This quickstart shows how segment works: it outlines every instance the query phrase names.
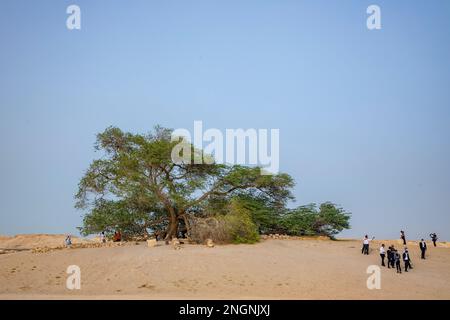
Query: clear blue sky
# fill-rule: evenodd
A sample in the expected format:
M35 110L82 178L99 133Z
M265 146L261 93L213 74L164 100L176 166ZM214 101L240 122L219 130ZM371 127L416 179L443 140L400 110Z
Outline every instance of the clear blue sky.
M411 239L437 232L443 239L450 240L450 1L340 1L211 0L147 1L45 1L1 0L0 5L0 131L1 162L0 171L0 234L77 232L82 213L72 208L78 181L96 155L93 149L96 133L111 125L135 132L146 132L156 124L174 128L192 128L194 120L202 120L206 128L279 128L281 144L280 169L296 179L296 205L330 200L353 212L352 229L342 236L362 237L366 232L379 238L396 237L403 228ZM381 6L382 30L370 31L366 28L366 9L371 3ZM70 3L81 6L81 31L69 31L66 27L66 8Z

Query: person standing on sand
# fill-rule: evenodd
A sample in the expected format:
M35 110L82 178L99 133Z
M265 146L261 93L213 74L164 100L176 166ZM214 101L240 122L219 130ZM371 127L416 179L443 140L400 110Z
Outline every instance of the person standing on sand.
M394 255L395 262L397 273L402 273L401 266L401 259L400 255L397 250L395 250Z
M411 268L411 266L410 261L411 263L409 252L407 248L405 248L405 251L403 253L403 259L405 266L405 272L408 272L408 268L412 269Z
M382 264L380 265L385 266L385 257L386 255L385 246L383 243L380 248L380 255Z
M368 234L367 236L366 234L363 241L362 254L369 255L369 244L371 240L368 238ZM374 238L373 236L372 241Z
M391 245L391 266L394 270L395 266L395 256L396 250L394 246L395 245Z
M430 236L434 245L435 248L437 246L436 243L438 239L437 235L435 234L437 233L434 233L430 234Z
M406 238L405 233L403 230L399 232L401 233L400 237L402 241L403 239L403 243L404 245L408 244L406 242Z
M387 251L387 264L389 270L391 268L392 256L392 246L390 246Z
M103 230L100 235L100 237L101 243L105 243L106 241L105 234Z
M426 259L425 256L426 251L427 249L427 245L425 241L423 240L425 239L421 239L421 241L419 245L421 252L421 259Z
M69 247L73 244L72 243L71 236L69 235L67 235L65 241L66 246Z

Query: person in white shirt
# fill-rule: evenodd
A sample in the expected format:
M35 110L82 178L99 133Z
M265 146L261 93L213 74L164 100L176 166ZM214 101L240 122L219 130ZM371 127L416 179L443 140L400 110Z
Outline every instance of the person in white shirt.
M385 266L385 259L386 255L385 246L383 243L380 248L380 255L382 263L382 266Z
M367 236L366 234L363 241L362 254L369 255L369 245L370 241L374 239L374 237L371 239L368 238L368 234Z
M421 259L425 259L425 254L427 250L427 245L423 238L419 245L421 252Z
M403 253L403 259L405 266L405 272L408 272L408 268L412 269L411 268L411 262L409 252L407 248L405 246L405 251Z
M65 239L65 244L68 248L69 247L72 245L72 240L70 235L67 235Z

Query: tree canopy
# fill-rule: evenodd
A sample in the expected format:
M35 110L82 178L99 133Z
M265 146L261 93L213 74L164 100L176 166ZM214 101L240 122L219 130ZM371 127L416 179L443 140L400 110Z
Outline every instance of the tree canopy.
M157 126L152 133L144 135L125 132L115 127L110 127L98 135L95 148L102 153L99 159L94 160L81 179L76 197L76 208L91 210L85 215L81 231L84 235L104 231L111 231L118 228L130 233L146 234L149 228L161 231L167 239L177 236L181 225L189 231L188 215L203 214L223 210L232 197L245 196L260 200L274 207L284 207L289 200L293 199L291 191L295 181L287 174L261 175L259 167L247 167L238 165L210 164L210 160L196 165L195 157L210 157L190 144L192 161L188 163L174 163L170 154L178 142L171 139L172 130Z
M318 208L316 204L310 204L305 206L301 206L295 209L289 210L283 215L280 218L279 224L284 233L296 235L323 235L333 237L340 232L350 228L350 220L351 214L345 211L341 208L330 202L324 202Z

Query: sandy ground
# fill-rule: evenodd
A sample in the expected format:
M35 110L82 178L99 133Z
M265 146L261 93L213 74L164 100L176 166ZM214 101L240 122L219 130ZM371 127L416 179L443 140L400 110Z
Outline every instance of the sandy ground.
M65 242L66 235L62 234L19 234L11 237L5 236L0 236L0 252L9 251L16 251L27 250L39 247L54 247L63 246ZM81 243L89 243L95 241L90 239L80 238L72 236L72 241L74 244Z
M119 247L90 248L57 250L45 253L35 253L24 251L0 255L0 299L237 299L450 299L450 249L443 246L434 249L429 243L428 260L421 260L415 243L409 243L414 268L410 273L397 274L392 270L381 268L381 290L369 290L365 284L369 276L366 272L368 265L379 264L379 256L376 249L380 242L373 242L370 256L361 255L361 241L349 240L330 241L310 240L265 240L255 245L228 245L211 248L198 245L183 245L181 250L174 250L172 246L161 245L150 249L143 243ZM78 265L81 270L81 290L70 290L66 289L67 269L68 265ZM383 242L400 248L396 240ZM8 239L0 239L1 248Z

